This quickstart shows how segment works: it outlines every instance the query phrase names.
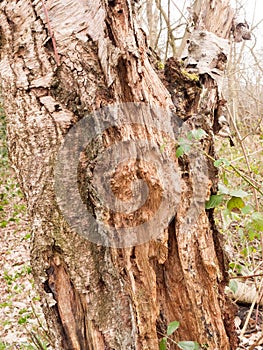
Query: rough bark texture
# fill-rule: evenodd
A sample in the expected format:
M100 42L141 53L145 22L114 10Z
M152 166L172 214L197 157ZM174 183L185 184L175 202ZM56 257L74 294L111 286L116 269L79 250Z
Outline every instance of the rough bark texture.
M10 157L28 204L29 213L32 219L32 266L41 297L55 349L158 349L158 339L166 330L167 324L175 319L181 322L175 340L194 340L207 345L212 349L234 349L236 340L232 327L231 306L223 293L226 280L224 255L220 243L220 238L213 221L213 213L201 210L195 223L189 225L184 221L193 198L200 191L206 195L216 189L216 171L207 159L210 181L203 189L194 189L194 175L191 171L191 159L186 156L179 162L182 172L182 187L181 200L174 219L159 239L139 246L124 249L108 248L91 243L72 231L64 219L56 203L54 191L54 166L58 149L70 127L87 113L106 105L121 102L148 102L167 108L173 108L184 123L187 131L201 126L209 135L202 141L202 148L208 153L213 154L213 128L219 97L215 73L202 72L197 81L187 74L175 59L168 60L163 83L155 72L149 60L143 32L138 29L134 20L134 7L130 0L117 1L87 0L55 0L46 2L61 64L56 63L52 42L49 36L47 20L40 0L5 0L0 2L0 70L5 108L8 119L8 133ZM229 35L232 12L228 8L228 1L218 1L206 0L198 11L202 20L196 20L196 29L210 31L224 38ZM222 70L219 54L211 63L211 68ZM120 134L136 135L136 131L129 132L124 125ZM119 173L118 181L125 181Z

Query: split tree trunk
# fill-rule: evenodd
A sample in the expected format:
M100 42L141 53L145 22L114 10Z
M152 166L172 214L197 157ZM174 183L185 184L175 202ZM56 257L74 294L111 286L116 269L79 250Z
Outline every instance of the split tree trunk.
M57 204L54 191L54 169L58 150L68 130L86 114L104 106L126 102L143 102L173 110L182 122L182 129L191 130L200 127L208 133L201 145L202 149L213 156L213 131L219 99L218 83L222 74L225 53L217 54L208 65L214 72L198 67L200 74L197 80L194 74L187 75L175 58L167 63L165 75L162 82L149 61L144 35L135 23L136 3L129 0L116 1L92 0L55 0L46 2L47 13L41 0L3 0L0 5L0 41L1 53L0 70L7 121L10 158L27 201L29 214L32 220L32 266L55 349L158 349L158 343L169 322L177 320L181 323L174 340L194 340L213 349L234 349L236 340L233 328L231 307L224 293L226 281L226 266L218 232L215 227L212 213L200 207L195 222L185 222L196 196L202 192L205 196L216 189L216 171L209 160L205 158L209 179L201 189L194 186L199 174L192 171L194 158L185 155L178 165L181 169L181 197L175 215L168 228L160 233L160 238L129 248L113 248L97 245L81 237L66 222ZM189 51L199 63L202 59L200 45L211 40L221 49L215 37L210 32L224 38L229 36L233 14L228 7L228 1L206 1L196 2L196 31L190 39ZM123 125L115 137L133 138L140 132ZM125 179L119 174L118 194L122 185L125 194ZM159 124L166 123L161 116L155 115ZM50 38L50 24L56 43ZM114 142L114 132L106 143ZM169 119L171 134L175 127ZM171 160L177 167L177 159L171 156ZM157 143L158 136L152 136ZM161 184L163 179L156 179Z

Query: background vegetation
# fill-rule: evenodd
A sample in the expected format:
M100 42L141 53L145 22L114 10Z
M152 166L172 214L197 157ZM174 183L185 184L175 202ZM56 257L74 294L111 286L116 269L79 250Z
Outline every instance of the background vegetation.
M33 278L31 274L29 251L30 230L28 226L25 201L15 178L12 170L9 166L6 139L6 123L3 109L0 105L0 216L0 269L1 273L0 278L0 350L23 349L28 349L32 350L41 349L50 349L47 335L45 329L45 322L42 313L39 299L35 290Z

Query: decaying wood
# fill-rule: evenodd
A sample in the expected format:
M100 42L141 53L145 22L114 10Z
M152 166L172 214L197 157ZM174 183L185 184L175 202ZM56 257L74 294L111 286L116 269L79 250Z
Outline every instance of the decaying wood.
M0 3L1 48L0 72L3 89L4 103L8 121L8 134L10 157L28 204L28 208L32 221L32 265L55 349L158 349L158 338L165 332L168 323L175 320L181 321L175 340L194 340L207 345L212 349L234 349L236 340L233 328L231 305L224 294L226 280L224 256L220 243L220 237L214 225L212 213L201 208L194 222L187 221L190 212L195 210L193 199L199 198L202 203L216 187L216 171L209 160L205 160L209 178L201 189L195 186L200 174L196 173L195 158L199 157L198 152L180 159L182 191L176 214L169 226L157 239L139 246L124 249L99 246L84 239L67 224L56 202L54 190L54 167L58 150L69 129L86 114L106 105L122 102L145 102L175 111L181 119L186 132L201 127L208 133L201 143L202 150L213 155L213 132L214 116L219 101L217 80L207 71L197 71L197 82L182 71L176 60L171 59L167 64L165 85L159 78L149 61L143 32L136 25L131 1L57 0L46 2L60 60L60 67L56 61L41 0L5 0ZM228 1L203 1L199 12L202 19L198 28L227 39L230 30L231 12L228 8ZM138 130L128 130L128 126L124 125L117 133L121 139L135 137ZM125 183L122 174L117 172L112 184L116 194L122 195L118 182ZM97 150L110 144L112 137L109 131L103 142L99 144ZM143 168L143 164L128 163L128 172L139 167ZM149 180L152 171L149 167L146 172ZM83 156L83 165L91 161ZM159 134L152 137L158 143ZM112 222L116 224L117 218L111 218ZM174 125L169 121L172 133ZM220 18L228 20L222 24ZM216 36L208 33L207 38ZM170 162L177 162L174 156ZM161 185L162 179L156 178Z

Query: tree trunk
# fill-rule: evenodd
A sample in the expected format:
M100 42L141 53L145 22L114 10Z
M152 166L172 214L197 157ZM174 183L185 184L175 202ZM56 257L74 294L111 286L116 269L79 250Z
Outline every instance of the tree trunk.
M194 340L213 349L234 349L236 344L231 305L224 293L224 288L227 281L226 264L219 234L215 227L212 212L205 210L204 202L217 188L216 172L210 159L202 155L203 151L213 156L213 128L217 117L223 67L226 59L225 48L229 34L233 14L228 7L228 1L203 1L196 20L196 29L190 36L188 66L194 58L197 71L188 73L173 57L167 63L165 73L160 79L151 64L143 32L138 28L135 21L136 3L130 0L47 1L45 6L41 0L5 0L0 3L1 80L8 125L8 139L10 158L25 196L32 221L32 266L55 349L158 349L159 340L166 331L168 323L177 319L181 325L172 338L176 340ZM120 103L127 115L118 123L100 121L107 113L94 114L94 121L102 131L80 154L78 168L79 192L84 203L96 218L112 228L113 239L106 242L98 239L105 232L98 226L94 240L87 231L88 240L76 231L64 212L65 198L55 198L58 190L55 181L63 172L66 155L71 160L72 152L59 149L67 135L74 141L74 125L78 125L89 114L102 107ZM135 215L104 209L91 186L94 167L101 153L115 142L137 141L143 136L145 141L141 149L148 151L161 149L161 173L155 169L151 160L147 163L143 158L130 160L120 156L122 168L116 167L111 183L113 193L120 199L127 200L131 195L129 187L133 181L144 180L148 185L148 198ZM199 127L207 132L199 144L178 160L174 151L180 130L183 136ZM119 236L130 227L143 227L144 241L123 241ZM162 199L168 206L169 216L155 225L149 226L147 220L159 210ZM112 172L102 162L101 175L104 170L106 179ZM128 122L130 107L136 116ZM177 195L180 191L180 201L174 200L172 194ZM173 184L176 180L181 183L178 191ZM129 102L144 103L140 105L122 105ZM204 60L202 46L208 54Z

